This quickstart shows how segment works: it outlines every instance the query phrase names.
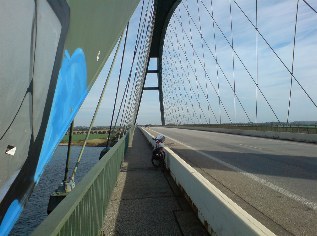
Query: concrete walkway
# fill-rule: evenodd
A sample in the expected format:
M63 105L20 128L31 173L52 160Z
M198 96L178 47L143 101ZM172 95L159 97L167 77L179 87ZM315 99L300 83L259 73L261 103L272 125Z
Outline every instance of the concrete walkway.
M117 184L112 195L106 214L102 235L200 235L208 235L203 227L180 192L173 180L167 173L164 173L160 170L153 167L151 163L151 155L152 149L138 128L134 135L133 145L129 148L118 178Z

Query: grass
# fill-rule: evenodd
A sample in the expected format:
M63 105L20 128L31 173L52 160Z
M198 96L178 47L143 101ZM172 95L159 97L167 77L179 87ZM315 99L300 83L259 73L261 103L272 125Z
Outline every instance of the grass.
M84 141L86 137L86 134L73 134L72 140L73 142ZM88 141L89 140L96 139L106 139L108 136L108 134L91 134L90 133ZM70 135L65 135L63 139L62 138L62 142L68 142L69 136Z
M117 138L116 139L117 135L116 133L112 133L110 137L110 141L111 142L107 143L108 134L90 134L86 145L89 146L95 146L93 147L100 146L105 146L108 144L109 146L113 146L116 142ZM72 145L83 145L84 141L86 137L86 134L73 134L72 141ZM68 135L65 135L61 142L62 145L66 145L68 142Z

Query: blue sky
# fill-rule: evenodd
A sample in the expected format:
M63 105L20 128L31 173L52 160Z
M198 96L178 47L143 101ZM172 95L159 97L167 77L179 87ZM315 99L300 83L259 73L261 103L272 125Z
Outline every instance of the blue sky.
M212 55L214 51L214 32L211 18L206 8L211 12L210 1L188 1L184 0L175 11L175 15L171 20L167 34L168 44L165 45L163 57L166 61L163 66L163 79L171 80L178 76L184 78L175 80L180 82L171 86L164 86L166 98L178 94L178 98L165 100L165 105L175 107L166 113L172 114L176 117L191 118L193 113L197 114L194 122L204 121L196 100L200 102L203 111L212 124L217 121L211 114L211 107L219 120L220 113L224 123L229 121L225 114L224 107L233 122L247 122L248 120L233 93L229 85L236 81L236 93L252 122L256 121L255 114L255 85L236 55L232 56L232 50L217 28L215 30L218 62L225 75L219 72L218 79L216 73L217 68ZM233 34L234 46L235 50L253 78L257 77L256 60L255 29L237 7L238 4L255 25L255 1L245 0L227 1L213 0L214 19L230 42ZM289 70L291 70L296 9L297 0L258 0L258 27L260 32L274 49ZM304 2L300 0L298 17L294 67L294 75L314 101L317 102L317 14L308 7ZM290 85L290 74L259 35L258 46L258 75L259 85L265 97L280 120L286 122ZM290 121L303 120L317 120L317 110L297 83L293 80ZM75 119L76 125L89 125L96 104L112 60L113 54L109 59ZM160 118L158 96L158 91L145 91L143 97L137 123L144 124L160 124ZM109 125L112 111L119 68L120 60L117 60L113 74L109 82L101 108L94 125ZM130 67L135 40L138 19L140 12L140 5L131 20L128 38L128 45L123 70L121 88L119 92L119 98L121 98ZM258 92L258 122L276 121L276 118L262 95ZM200 92L200 96L196 96L191 103L180 98L185 95L185 89L189 94L191 86L196 88L200 84L205 90ZM177 19L181 19L184 30L192 40L196 52L199 56L199 61L183 33ZM197 26L202 28L202 35L208 44L204 44L197 30L186 13L186 8L190 9L190 13ZM146 81L146 86L157 86L157 78L151 74ZM217 87L219 81L220 93L223 106L219 107L217 93L213 90L212 83ZM177 42L185 48L191 61L187 63L182 48L176 46ZM317 2L311 0L307 2L316 10ZM207 79L204 70L200 63L205 63L205 69L208 73ZM181 71L181 66L189 68L185 73ZM233 21L232 33L230 26L230 16ZM232 11L231 16L229 9L230 1L232 5ZM235 68L232 67L232 57L235 61ZM121 58L123 42L118 57ZM151 62L151 67L155 68L155 62ZM198 16L198 6L200 11L200 20ZM186 112L190 106L190 115ZM206 99L208 93L209 107ZM174 92L180 88L179 92ZM195 73L190 68L194 69Z

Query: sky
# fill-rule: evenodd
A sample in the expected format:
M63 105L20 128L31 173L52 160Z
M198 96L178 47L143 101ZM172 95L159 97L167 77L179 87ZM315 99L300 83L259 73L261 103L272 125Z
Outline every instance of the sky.
M293 79L292 94L289 121L308 120L317 120L317 109L313 102L317 102L317 14L304 1L300 0L297 18L294 58L293 62L294 34L297 0L258 0L257 23L259 31L264 37L258 36L258 42L256 47L256 32L254 28L256 21L255 1L246 0L226 1L222 0L212 1L198 0L183 0L175 11L168 28L163 51L163 83L164 101L167 117L167 122L176 123L181 120L185 123L219 123L221 118L222 123L257 122L286 121L287 117L291 79L290 72L293 66L294 76L298 83ZM99 77L82 106L75 120L75 125L89 125L114 54L111 54ZM123 42L120 46L119 54L102 103L95 125L109 125L113 106L123 46ZM158 91L144 91L141 104L137 124L160 124ZM131 63L135 42L137 25L141 6L139 6L130 21L126 56L123 65L122 81L119 91L119 98L121 98ZM146 80L146 86L157 86L157 78L152 73ZM312 8L317 9L317 2L310 0L306 0ZM156 61L150 61L150 69L156 69ZM217 25L213 26L212 12ZM229 47L233 39L234 51ZM257 79L261 91L255 85ZM235 83L236 97L232 88ZM258 107L257 116L255 110L256 102ZM307 96L304 91L311 97L313 103ZM268 44L274 49L275 53L269 48ZM214 62L217 56L218 65ZM219 106L219 95L222 102ZM241 10L248 16L248 20Z

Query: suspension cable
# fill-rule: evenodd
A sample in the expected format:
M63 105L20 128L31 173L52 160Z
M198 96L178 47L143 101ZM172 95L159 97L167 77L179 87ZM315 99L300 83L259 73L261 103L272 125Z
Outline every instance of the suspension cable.
M134 124L135 126L136 122L139 112L140 105L143 94L143 88L145 83L146 69L148 68L149 60L150 47L151 45L153 32L154 30L155 17L155 13L154 2L152 5L152 9L151 14L149 18L149 22L148 26L149 30L147 31L149 35L148 36L147 38L149 39L147 43L147 49L145 53L145 58L143 68L143 72L141 76L141 84L139 88L140 88L139 95L138 94L137 108L134 120Z
M230 83L228 79L220 65L216 62L218 65L218 66L227 82L233 92L233 88ZM250 122L250 119L240 100L236 94L237 100L238 100L240 105L244 111L246 116ZM203 40L207 47L214 59L215 59L215 55L212 52L210 48L206 42L204 38L203 39ZM231 119L222 102L221 102L225 111L231 123L232 123ZM207 72L206 73L207 77L208 77L211 84L213 85ZM198 57L198 61L199 61L201 66L203 65ZM189 42L189 39L186 33L185 31L185 33L186 37ZM181 25L182 28L182 23L178 19L180 26ZM186 54L186 52L183 48L184 54ZM219 96L220 100L221 101L221 98ZM189 17L191 17L190 14ZM187 12L189 13L188 10ZM193 20L192 17L191 19ZM177 38L177 35L176 36ZM197 56L197 53L196 54Z
M316 13L317 13L316 9L315 9L305 0L302 1L307 5L307 6L311 8L311 10L312 10Z
M122 98L120 105L119 111L116 118L115 124L117 124L117 123L119 116L122 106L124 100L124 98L126 102L126 99L128 95L127 91L128 91L130 85L131 75L131 73L126 84L126 86L124 92L124 96ZM124 103L123 111L125 110L126 104L127 103ZM121 117L120 127L121 127L121 123L123 118L123 114ZM135 52L136 52L138 48L135 48ZM134 56L132 64L134 63L134 58L135 58ZM133 64L131 67L131 72L132 70L132 68ZM144 25L145 27L145 22Z
M317 108L317 104L315 102L311 97L306 90L292 73L291 71L280 57L273 48L264 37L259 30L257 30L259 34L275 55L285 68L297 83L306 95L316 108ZM254 24L252 22L246 14L242 9L238 3L234 0L235 3L240 10L245 16L252 26L255 28ZM236 53L237 56L241 62L242 62L240 58ZM259 90L260 92L260 87Z
M189 65L194 74L195 78L197 79L197 75L195 74L194 70L191 65L187 56L183 48L180 44L178 40L178 38L176 34L176 38L178 46L181 48L184 53L185 59L187 63L186 66L187 64L187 68L188 70L188 65ZM203 87L201 85L198 80L195 81L197 81L197 85L201 90L204 96L206 97L206 95L205 95ZM201 103L199 101L199 95L198 93L196 94L195 92L197 102L199 107L199 108L203 109L201 107ZM189 72L188 71L188 76L186 77L191 87L190 90L191 91L193 90L190 80L189 76ZM179 63L182 70L185 71L185 68L182 66L181 61ZM204 113L204 117L207 121L207 119ZM173 43L172 45L174 46ZM207 101L209 102L208 99Z
M232 49L237 57L244 68L246 72L247 72L251 79L258 88L259 91L265 100L267 104L271 110L278 122L280 122L280 121L271 105L264 94L260 88L256 83L256 82L251 74L247 68L238 54L233 47ZM223 36L230 47L231 47L231 45L229 41L222 30L219 26L215 19L214 19L213 15L211 15L209 11L206 7L203 2L202 3L210 16L213 20L215 24ZM186 9L187 11L189 10L187 9Z
M118 93L120 85L121 78L122 72L123 63L126 49L126 45L127 39L129 28L129 23L128 23L126 31L124 43L122 56L121 61L119 75L117 86L115 98L115 100L112 113L111 121L108 135L107 142L106 146L109 147L109 142L112 129L112 127L114 115L115 110L117 101Z
M214 41L215 47L214 45L215 55L216 68L217 82L218 82L217 85L218 105L219 109L219 123L222 124L221 106L220 86L219 72L219 68L217 52L216 34L215 26L215 22L213 20L213 35ZM214 15L213 2L213 0L211 0L211 12L212 16Z
M206 77L207 77L206 74L205 70L206 66L205 56L204 49L204 44L202 38L202 31L200 11L199 0L196 0L197 8L198 18L199 24L199 28L201 41L201 45L203 61L203 65L205 82L207 98L209 98L208 89L208 83ZM210 104L208 104L208 114L210 110ZM207 120L207 123L210 123L210 117L208 122Z
M202 63L199 58L198 54L195 50L192 42L189 38L187 34L184 29L182 22L180 11L179 12L179 19L178 19L177 15L174 19L174 25L175 23L175 19L176 18L181 27L183 36L183 42L185 38L184 36L186 36L187 40L192 48L193 50L193 57L195 58L194 56L196 53L197 57L197 58L201 66L203 67L205 74L209 78L207 74L206 70L202 64ZM181 48L184 53L185 58L188 63L187 64L187 70L189 65L194 73L196 80L197 90L198 88L198 84L201 89L203 93L204 97L205 96L209 106L210 106L210 101L207 92L205 95L204 90L201 85L198 81L197 74L196 76L196 71L194 70L189 62L186 52L184 49L185 47L185 41L183 46L183 48L179 42L178 44L178 48ZM214 117L217 123L218 123L218 121L212 108L211 106L211 110ZM178 43L179 41L177 34L175 33L176 39ZM176 32L176 28L174 26L173 28L174 32ZM213 83L209 80L212 85L213 87ZM229 120L231 120L229 116ZM201 38L202 40L202 35ZM199 99L199 96L198 97Z
M140 92L140 87L143 68L141 62L139 61L145 60L145 53L146 55L145 46L145 40L142 41L143 44L140 49L139 52L138 56L136 72L135 71L132 89L135 88L135 90L131 91L129 99L129 104L133 104L130 107L130 111L128 115L126 116L128 123L134 123L133 119L135 118L137 102L137 99ZM148 31L145 30L145 24L148 23L150 23L145 21L144 19L143 31L146 35ZM142 35L141 39L145 39L146 37ZM146 19L147 15L146 13L145 15L145 19ZM149 5L148 3L147 10Z
M133 82L131 87L130 96L129 94L129 90L126 94L124 109L125 111L125 107L129 108L129 112L124 112L124 119L123 117L125 124L126 124L130 123L129 119L131 118L132 112L135 108L135 105L134 96L132 100L133 91L134 92L136 91L132 89L136 87L136 80L139 70L139 61L141 60L141 56L140 51L142 51L143 52L141 48L139 48L139 45L143 43L143 33L145 30L146 21L141 19L146 18L146 13L145 15L141 14L140 18L139 27L142 20L143 23L142 26L137 29L139 30L140 28L141 32L137 34L140 35L139 39L136 44L135 46L133 59L129 74L129 80L131 80L132 72L135 60L137 54L136 70L133 76ZM145 11L147 13L149 4L148 4ZM129 86L126 88L129 89L130 83L129 81ZM129 99L127 99L127 98L129 95ZM126 103L127 101L127 105L126 107Z
M298 15L299 4L299 0L297 2L296 17L294 29L293 47L292 56L292 62L291 71L291 75L293 75L294 69L295 54L296 40L297 29ZM293 76L291 76L290 81L290 85L289 100L288 105L287 120L287 124L289 123L290 109L291 104L292 88L293 80Z
M181 59L180 55L178 56L180 61L178 62L180 63L175 63L177 62L173 60L174 64L174 65L178 65L179 64L181 68L180 67L181 71L185 71L184 68L181 63ZM198 98L199 98L195 92L196 97L195 98L197 102L198 106L201 110L204 116L205 116L205 115L201 107L201 105ZM190 88L190 91L194 90L192 88L191 82L190 84L190 80L189 78L185 76L185 79L186 77L189 83L190 86L189 90ZM177 37L177 36L176 34L177 45L182 48L182 46L181 46L179 41ZM185 87L184 86L184 90L187 94L187 95L188 97L188 93L186 91ZM187 61L188 64L188 60L186 55L185 57ZM174 47L174 46L172 42L171 42L173 49ZM169 52L168 50L168 52L169 54L171 58L172 58ZM193 95L189 96L192 98ZM206 116L205 119L207 120ZM193 108L195 107L193 106L192 106Z
M180 96L175 95L175 91L173 91L174 86L176 86L176 85L180 79L185 77L184 74L184 70L181 70L182 74L181 77L178 73L178 69L177 67L173 67L177 69L177 75L175 78L174 71L173 69L168 70L169 75L173 78L173 86L169 86L169 92L172 97L171 101L174 101L174 103L170 105L172 117L173 116L175 115L175 112L172 110L176 108L174 107L178 107L180 102L175 99L174 97L176 96L176 98L180 97L182 96L180 92ZM186 88L184 81L186 80L182 79L181 80L182 84L187 97L191 97L192 99L192 94L190 95L187 93ZM192 108L194 112L195 108L192 103ZM172 61L171 65L175 65L174 61ZM181 64L181 58L179 55L179 60ZM180 90L180 84L178 84L179 86L179 92ZM200 108L200 104L198 104L199 109ZM187 107L187 112L189 113L188 109ZM168 44L168 50L169 48L170 44L169 46ZM178 51L179 49L179 44L178 46ZM172 76L171 73L171 72L173 72ZM192 91L191 89L190 87L190 91ZM169 59L171 58L170 56ZM167 100L169 100L168 98ZM183 100L182 98L181 100ZM190 85L191 87L191 84ZM180 114L179 115L180 117Z
M114 65L115 64L115 60L117 56L122 39L122 36L120 36L119 43L118 41L117 46L114 57L113 58L110 69L107 76L106 80L104 84L103 89L99 98L98 104L97 105L93 116L84 142L79 155L76 163L71 176L71 180L75 181L74 180L75 176L76 173L80 162L85 148L87 142L93 125L95 118L100 106L105 91Z
M258 119L258 89L259 83L258 81L259 77L258 56L258 0L256 0L256 29L255 27L256 35L256 80L255 93L256 98L255 113L255 123L257 123Z
M218 93L217 91L218 98L220 118L221 123L221 110L220 106L223 105L221 101L220 94L220 86L218 73L218 69L220 69L226 79L234 94L234 101L235 122L237 118L237 114L236 97L238 101L240 99L237 97L236 78L235 73L236 61L235 57L239 60L245 70L255 85L256 106L255 109L255 123L259 122L258 121L258 110L259 106L258 101L259 98L258 95L263 96L263 98L279 123L280 121L277 114L264 94L262 90L264 86L260 86L259 81L259 35L269 47L275 55L280 61L283 65L288 71L290 75L290 82L289 97L287 118L287 122L289 122L290 113L291 105L291 101L293 89L293 79L297 82L306 95L314 105L316 107L315 102L294 75L295 50L296 48L296 33L298 20L299 4L299 0L297 2L297 6L295 26L295 31L293 41L293 46L292 65L290 70L285 64L284 61L280 58L276 52L264 37L258 28L258 1L256 0L255 7L255 14L256 16L254 24L251 21L235 0L232 8L232 2L233 1L229 0L230 8L230 22L231 40L223 33L227 31L222 30L215 19L213 12L214 11L213 6L212 0L211 1L211 7L212 15L206 7L206 5L200 0L210 16L213 21L215 50L214 53L211 51L205 39L201 28L199 4L197 0L198 15L199 27L196 26L197 21L197 17L192 17L189 12L190 7L187 1L187 4L183 2L182 3L189 17L192 21L199 33L202 40L206 44L208 49L214 58L216 62L217 71L218 89ZM251 74L249 70L244 63L237 52L237 46L234 47L233 28L233 17L235 12L234 9L235 4L245 16L249 22L253 25L256 34L255 37L256 43L255 47L256 65L256 75L255 79ZM218 61L217 55L216 34L215 26L218 28L224 38L230 46L232 50L232 71L233 87L231 86L232 82L228 82L228 79L224 73ZM189 20L189 31L191 42L187 34L186 36L189 41L189 45L184 42L184 48L178 41L176 47L180 45L184 51L190 45L192 47L193 53L192 58L187 58L186 53L185 54L186 61L181 64L177 64L180 69L181 73L184 73L184 68L187 64L187 69L189 69L190 64L188 59L190 59L194 65L191 69L193 70L196 80L196 85L197 89L202 88L197 78L197 72L200 76L201 69L197 68L195 62L199 61L205 72L207 74L204 60L201 62L202 57L204 57L203 43L201 47L203 54L201 58L200 49L193 45L191 41L193 40L191 24ZM179 117L184 110L183 109L185 108L184 104L187 104L187 99L185 102L181 100L182 93L180 89L185 80L180 81L176 75L177 80L175 80L174 75L171 81L171 69L169 72L168 69L165 73L169 78L172 83L176 85L165 85L166 89L171 90L170 88L173 87L175 91L174 92L169 92L169 97L175 97L175 100L178 105L181 104L181 108L175 108L174 103L169 101L165 104L169 104L170 108L169 110L174 120L178 121ZM206 82L206 89L207 93L203 88L203 95L209 98L207 86ZM302 1L316 13L315 9L310 6L305 0ZM205 105L205 101L201 101L203 102L204 111L206 109ZM244 108L243 109L250 122L249 117ZM177 32L174 28L174 34L176 34L177 39ZM174 55L168 54L173 58L176 56L172 53ZM188 50L187 55L189 55L192 53ZM168 41L172 42L175 41L171 39ZM169 60L168 63L172 63L172 60ZM192 76L194 74L190 73L188 75ZM177 18L180 23L182 21ZM241 106L243 107L241 102L239 101ZM214 76L213 73L209 75ZM235 9L239 12L237 8ZM171 26L168 30L172 28ZM182 28L183 32L185 30ZM186 32L188 33L188 28ZM203 83L202 80L199 81ZM195 49L197 50L195 53ZM184 58L182 54L183 60ZM197 55L198 60L196 58ZM190 92L191 94L191 87ZM180 7L179 10L180 13ZM184 41L184 35L183 38Z
M235 121L236 124L237 115L236 102L236 91L235 74L235 58L233 50L234 46L233 35L233 26L232 9L232 5L231 0L229 0L230 8L229 6L230 16L230 22L231 38L232 56L232 69L233 87L234 99L233 103L234 107Z

